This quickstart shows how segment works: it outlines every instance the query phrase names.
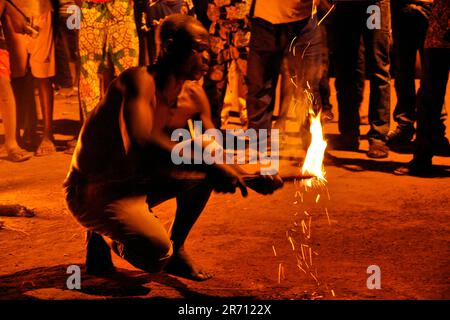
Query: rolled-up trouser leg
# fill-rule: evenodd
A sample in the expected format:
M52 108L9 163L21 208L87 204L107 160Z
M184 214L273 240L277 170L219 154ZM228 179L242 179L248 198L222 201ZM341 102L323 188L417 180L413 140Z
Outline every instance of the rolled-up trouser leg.
M130 196L110 201L107 203L92 206L83 212L74 213L77 220L84 226L90 230L98 233L113 241L108 241L115 253L127 261L135 267L151 273L161 271L164 267L172 254L172 244L167 233L159 219L150 211L147 204L145 195Z

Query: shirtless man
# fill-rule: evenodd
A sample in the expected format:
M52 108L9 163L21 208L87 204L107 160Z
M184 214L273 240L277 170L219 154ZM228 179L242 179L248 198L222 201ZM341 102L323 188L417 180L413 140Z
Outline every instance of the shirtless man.
M89 116L81 131L67 178L65 182L67 204L74 216L88 231L86 266L88 274L102 274L114 270L111 260L110 249L139 269L149 272L165 271L196 280L206 280L212 276L193 263L184 250L184 243L190 231L206 204L212 191L232 193L239 187L243 196L248 193L242 177L244 172L236 167L222 164L185 166L182 172L199 171L205 173L205 178L196 180L182 180L173 175L181 168L171 163L170 152L177 142L170 140L170 133L176 128L185 127L187 119L199 115L205 129L212 128L208 101L202 88L190 80L199 80L208 70L209 55L208 32L191 16L173 15L166 18L161 25L158 35L159 56L155 65L128 69L112 82L105 97ZM171 198L176 198L177 209L174 221L168 234L159 220L151 211L152 207ZM254 190L264 194L270 194L283 183L278 176L262 176ZM205 147L207 143L200 140L201 147Z

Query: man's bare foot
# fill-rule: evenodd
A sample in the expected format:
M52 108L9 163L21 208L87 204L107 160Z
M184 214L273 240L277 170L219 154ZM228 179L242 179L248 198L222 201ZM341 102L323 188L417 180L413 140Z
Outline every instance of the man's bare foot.
M165 269L166 272L173 275L196 281L204 281L210 279L212 275L200 267L196 266L192 260L187 253L183 250L179 250L174 253Z
M53 143L49 138L44 138L41 143L37 149L35 153L35 156L45 156L51 154L56 151L55 145Z

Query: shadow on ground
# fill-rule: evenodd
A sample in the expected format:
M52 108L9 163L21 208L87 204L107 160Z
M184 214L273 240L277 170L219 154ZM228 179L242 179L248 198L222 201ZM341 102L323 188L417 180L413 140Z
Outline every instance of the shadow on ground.
M382 172L392 174L394 174L394 171L399 168L406 165L406 163L394 161L384 161L368 159L362 159L348 158L338 157L334 156L326 152L324 164L341 168L353 172L367 171ZM450 166L442 165L433 165L433 172L427 177L432 178L440 178L450 177Z
M124 269L117 269L117 272L110 276L100 277L86 275L84 265L81 266L82 282L81 289L77 291L86 295L91 295L93 299L101 297L106 299L111 298L134 298L139 297L143 298L151 292L151 284L155 283L175 289L184 299L220 300L222 297L209 295L193 290L177 278L164 273L150 274L144 272ZM39 299L29 293L33 291L43 289L55 289L67 292L72 291L67 288L66 281L71 274L67 274L67 265L57 265L49 267L40 267L21 271L8 275L0 276L0 300L35 299ZM250 296L246 296L245 299L254 299ZM243 297L232 297L238 300Z

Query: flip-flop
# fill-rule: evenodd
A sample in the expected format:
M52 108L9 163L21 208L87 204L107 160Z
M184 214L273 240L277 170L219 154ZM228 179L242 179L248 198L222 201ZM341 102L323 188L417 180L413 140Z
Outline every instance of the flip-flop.
M8 154L7 159L13 162L22 162L27 160L31 158L33 154L32 153L20 148L16 148L8 150Z

